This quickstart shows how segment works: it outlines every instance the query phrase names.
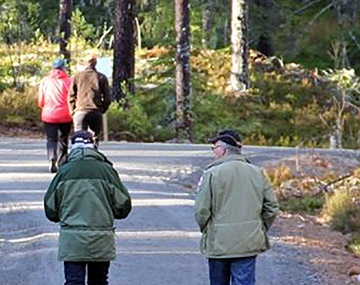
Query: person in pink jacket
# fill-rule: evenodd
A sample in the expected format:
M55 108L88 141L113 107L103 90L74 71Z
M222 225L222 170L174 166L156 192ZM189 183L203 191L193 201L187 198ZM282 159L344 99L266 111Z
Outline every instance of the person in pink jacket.
M72 122L72 118L69 111L68 100L68 93L71 83L71 78L67 75L65 61L62 59L56 59L53 63L53 68L50 73L50 74L43 78L40 84L38 96L38 105L42 108L41 119L44 125L44 130L47 137L47 155L50 162L49 172L55 173L58 167L67 161L68 144L68 140L71 129Z

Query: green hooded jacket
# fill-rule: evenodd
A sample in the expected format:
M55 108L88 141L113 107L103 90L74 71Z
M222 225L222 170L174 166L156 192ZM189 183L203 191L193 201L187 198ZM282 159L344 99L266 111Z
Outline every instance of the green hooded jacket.
M202 233L201 244L201 250L202 254L209 258L233 258L254 256L268 249L269 243L266 233L273 222L278 211L279 206L276 197L268 180L262 172L260 168L247 162L243 156L239 155L228 155L215 161L206 168L199 183L199 187L195 207L195 217Z
M114 260L116 256L115 244L114 219L125 219L131 210L131 199L129 193L122 183L117 173L105 156L92 148L77 148L70 152L68 163L60 167L47 190L44 200L45 215L50 221L59 222L61 227L59 241L58 260L63 261L105 261Z

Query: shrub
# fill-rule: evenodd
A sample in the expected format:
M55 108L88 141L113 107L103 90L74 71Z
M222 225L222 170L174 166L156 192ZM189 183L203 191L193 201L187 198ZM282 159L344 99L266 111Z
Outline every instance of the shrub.
M125 110L118 104L112 104L107 114L108 116L109 134L112 139L134 141L147 141L151 140L148 134L151 133L151 126L147 117L141 106L138 104L131 107Z
M317 214L320 212L323 206L325 201L324 197L320 196L318 197L305 197L300 199L296 198L292 198L281 202L281 207L280 205L281 210L292 212L305 212L312 215Z
M281 166L276 168L272 171L267 171L266 173L270 181L274 187L279 188L282 182L289 180L293 177L293 174L291 169L285 165L281 165Z
M347 245L346 244L346 249L358 255L360 255L360 232L356 232L352 233Z
M323 212L324 216L328 219L333 229L339 230L344 233L356 232L360 232L360 209L359 205L360 201L360 191L356 188L346 188L344 189L338 190L331 194L326 197Z
M6 124L13 125L21 124L25 127L23 124L32 125L40 125L40 109L37 105L37 87L28 87L22 92L15 89L7 89L1 94L0 99L0 118L1 122Z

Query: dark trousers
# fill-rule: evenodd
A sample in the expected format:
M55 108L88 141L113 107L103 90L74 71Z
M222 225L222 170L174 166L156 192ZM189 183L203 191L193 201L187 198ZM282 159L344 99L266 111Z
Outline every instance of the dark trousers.
M256 256L252 257L238 258L214 259L209 259L209 266L210 284L213 285L255 285L255 270Z
M103 118L102 117L102 113L94 111L76 111L73 118L74 124L74 132L82 130L87 131L88 131L89 128L93 133L94 140L95 144L95 147L98 148L101 133L102 129Z
M87 285L108 285L108 274L110 263L109 261L106 262L64 262L65 281L64 285L85 285L86 268L87 266Z
M47 138L47 145L46 143L47 150L47 154L49 161L53 160L57 162L58 166L60 166L67 161L68 144L68 140L71 129L71 123L48 123L44 122L44 130L46 134Z

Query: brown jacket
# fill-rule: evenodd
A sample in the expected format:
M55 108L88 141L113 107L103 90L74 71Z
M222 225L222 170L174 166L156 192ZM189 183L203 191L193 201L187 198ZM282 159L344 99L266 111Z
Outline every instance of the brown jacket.
M68 102L69 102L70 113L73 114L77 111L97 111L102 113L106 112L111 102L110 94L110 90L108 81L105 75L99 72L94 68L88 66L85 70L80 72L75 75L71 86L69 92Z

